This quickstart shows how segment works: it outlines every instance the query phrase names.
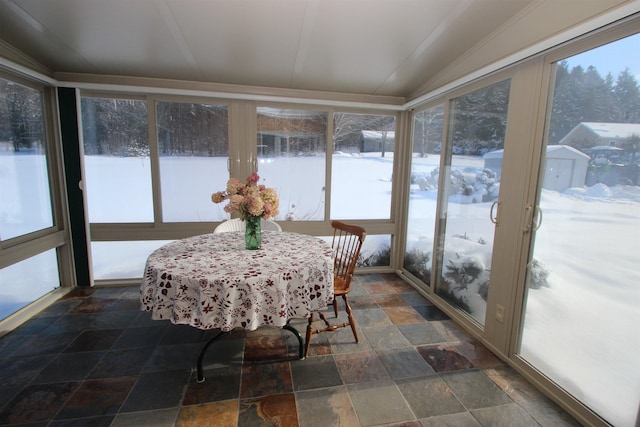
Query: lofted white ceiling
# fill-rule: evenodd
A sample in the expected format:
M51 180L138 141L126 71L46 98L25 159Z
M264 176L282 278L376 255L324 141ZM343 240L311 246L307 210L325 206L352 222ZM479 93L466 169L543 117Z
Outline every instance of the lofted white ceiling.
M53 73L80 73L147 77L277 88L409 97L430 81L441 80L448 72L462 74L500 59L629 1L621 0L54 0L1 0L0 5L0 39L37 61Z

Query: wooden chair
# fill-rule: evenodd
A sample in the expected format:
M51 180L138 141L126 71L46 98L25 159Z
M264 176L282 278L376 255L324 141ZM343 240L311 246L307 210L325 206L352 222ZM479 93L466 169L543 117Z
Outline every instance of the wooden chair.
M214 233L228 232L235 231L244 231L246 228L246 222L238 218L227 220L220 224L214 229ZM281 232L282 230L281 226L275 221L261 219L261 230L276 231Z
M348 321L341 324L331 324L323 313L318 313L326 327L319 329L314 329L313 324L315 317L315 313L312 313L309 319L306 333L305 358L309 349L312 336L319 333L327 331L333 331L339 328L350 326L356 342L360 342L356 327L356 322L349 304L347 295L351 289L351 281L356 265L361 248L366 236L366 232L364 228L356 225L351 225L338 221L332 221L331 224L334 230L332 245L335 258L334 263L334 300L333 304L335 317L338 318L338 296L344 300Z

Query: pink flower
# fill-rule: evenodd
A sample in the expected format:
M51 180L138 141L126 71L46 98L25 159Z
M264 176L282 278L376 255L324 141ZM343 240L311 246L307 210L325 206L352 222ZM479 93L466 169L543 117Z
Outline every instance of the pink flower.
M256 172L248 176L245 184L236 178L231 178L227 181L226 190L213 193L211 197L212 202L217 203L228 201L228 204L224 207L224 211L228 213L240 212L240 218L244 220L249 216L255 216L268 219L279 215L279 202L277 192L272 188L268 188L263 185L256 185L260 178Z
M248 185L255 184L259 181L260 178L258 174L254 172L247 178L247 183Z

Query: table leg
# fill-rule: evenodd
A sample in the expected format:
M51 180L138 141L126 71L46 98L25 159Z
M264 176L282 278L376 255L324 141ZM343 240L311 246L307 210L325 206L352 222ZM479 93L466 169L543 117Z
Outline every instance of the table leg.
M223 335L229 333L222 331L219 333L206 343L201 350L200 354L198 358L196 369L197 369L197 375L196 382L201 383L205 381L205 378L203 374L203 369L202 365L204 356L209 346L215 341Z
M299 342L299 359L305 359L304 349L303 342L301 335L298 330L288 324L288 323L282 327L285 329L293 333L297 338Z

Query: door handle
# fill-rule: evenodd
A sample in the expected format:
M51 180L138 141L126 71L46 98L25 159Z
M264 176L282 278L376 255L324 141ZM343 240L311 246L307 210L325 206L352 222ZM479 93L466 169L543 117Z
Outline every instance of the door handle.
M537 231L540 227L542 223L543 214L542 211L539 206L536 206L535 209L534 219L534 223L533 227L534 231Z
M496 225L498 224L498 218L499 210L498 212L500 202L499 201L495 201L491 206L490 213L490 221ZM494 213L494 209L495 211L495 216Z

